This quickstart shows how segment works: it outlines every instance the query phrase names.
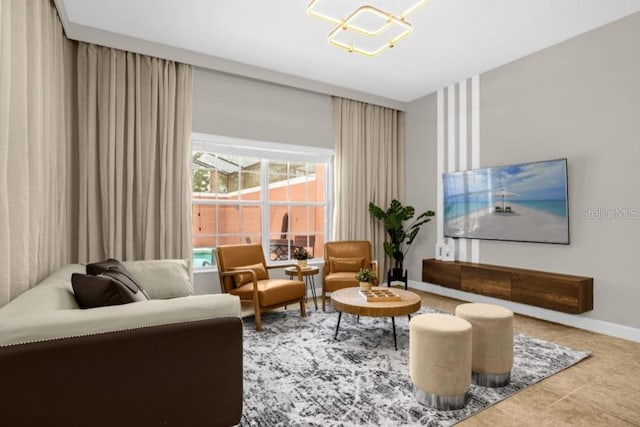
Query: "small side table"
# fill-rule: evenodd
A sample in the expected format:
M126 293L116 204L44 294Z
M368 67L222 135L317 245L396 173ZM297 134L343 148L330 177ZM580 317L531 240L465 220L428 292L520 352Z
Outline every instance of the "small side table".
M310 287L314 302L315 309L318 309L316 298L315 280L314 276L319 273L319 268L314 266L309 266L301 269L301 273L304 278L307 287ZM297 277L297 270L294 266L285 268L285 273L291 278ZM305 294L306 292L306 286L305 288Z

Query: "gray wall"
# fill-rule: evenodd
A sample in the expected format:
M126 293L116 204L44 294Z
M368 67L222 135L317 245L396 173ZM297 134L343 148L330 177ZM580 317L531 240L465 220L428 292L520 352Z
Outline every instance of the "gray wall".
M195 68L194 79L193 121L192 131L196 132L273 142L312 146L333 149L333 139L331 99L328 95L318 94L265 82L203 69Z
M583 275L594 277L594 309L586 317L640 329L640 261L640 218L585 219L584 210L627 208L627 215L633 209L640 210L640 116L640 13L629 17L480 75L480 149L482 166L488 166L564 157L568 157L571 242L570 246L504 242L480 241L480 262ZM407 192L409 203L433 202L436 191L435 180L423 176L435 174L435 129L428 129L436 123L433 95L412 102L407 113ZM426 166L416 170L414 153L421 155ZM433 257L433 247L425 247L421 257Z
M436 155L437 151L437 121L436 94L434 93L413 102L409 105L405 113L406 133L406 155L405 162L406 172L405 195L407 204L415 207L418 214L428 210L436 211L437 196L436 191L437 179L438 179L436 171L437 163ZM431 221L422 227L407 256L405 263L410 280L421 281L422 259L434 257L437 234L435 217Z

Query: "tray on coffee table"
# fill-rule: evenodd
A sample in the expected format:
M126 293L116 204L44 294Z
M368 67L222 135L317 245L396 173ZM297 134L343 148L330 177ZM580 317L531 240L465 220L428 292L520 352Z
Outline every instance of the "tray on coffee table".
M359 290L359 294L368 302L382 302L397 301L401 301L400 295L396 294L392 290L384 289L374 289L367 291L363 290Z

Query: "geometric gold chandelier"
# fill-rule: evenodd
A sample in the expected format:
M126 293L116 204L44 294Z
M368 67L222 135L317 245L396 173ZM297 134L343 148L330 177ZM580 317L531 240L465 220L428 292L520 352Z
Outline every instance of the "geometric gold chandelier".
M336 26L328 35L328 43L352 53L356 53L368 57L373 57L396 45L400 41L412 33L413 29L411 25L405 18L427 2L429 0L369 0L365 6L361 0L311 0L307 7L308 15L328 22Z

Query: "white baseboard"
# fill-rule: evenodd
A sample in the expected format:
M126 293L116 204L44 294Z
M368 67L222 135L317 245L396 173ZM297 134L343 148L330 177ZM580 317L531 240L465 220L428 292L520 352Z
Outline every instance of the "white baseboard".
M516 313L565 325L625 339L636 342L640 342L640 329L586 317L583 315L573 315L528 305L485 296L452 289L428 283L409 280L408 286L415 289L461 300L472 302L490 303L502 306L508 308Z

